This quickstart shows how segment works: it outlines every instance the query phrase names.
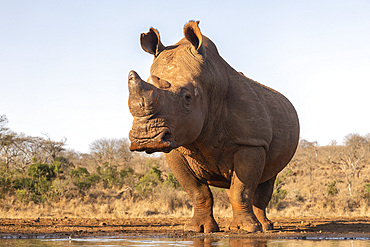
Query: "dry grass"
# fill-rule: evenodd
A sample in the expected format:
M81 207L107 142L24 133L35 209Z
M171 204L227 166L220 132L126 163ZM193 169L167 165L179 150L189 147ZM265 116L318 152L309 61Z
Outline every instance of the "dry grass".
M370 191L370 179L369 152L365 152L361 155L354 156L343 146L317 147L312 145L300 148L288 166L279 174L278 185L274 195L276 203L269 206L268 211L269 216L364 216L370 215L370 192L365 188L367 183ZM55 218L68 217L104 218L145 217L169 216L173 217L188 216L192 215L192 204L187 194L181 189L170 187L160 184L155 187L151 188L152 192L144 194L135 189L135 185L105 188L101 183L80 194L69 180L54 180L53 185L57 191L68 191L56 198L43 203L25 202L19 201L15 194L10 194L0 201L0 217L15 218L51 217ZM217 217L232 217L232 211L224 189L211 187L215 201L213 214ZM147 174L151 167L143 157L139 156L135 161L135 173ZM350 155L353 162L357 157L361 158L351 178L344 162ZM161 157L159 165L164 181L169 172L168 168ZM121 193L127 186L131 189ZM351 185L351 190L349 190L349 181Z
M352 179L350 192L346 174L340 160L345 158L344 146L328 146L326 147L309 147L299 149L290 163L279 175L283 179L283 184L281 188L287 192L286 197L282 201L280 207L269 209L270 215L287 216L367 216L370 212L370 201L369 196L364 188L366 184L370 183L370 166L367 165L369 161L366 156L361 160L359 165L356 170L356 174Z
M160 216L168 215L169 216L186 216L191 215L192 207L187 195L184 191L178 191L172 188L164 188L161 192L151 198L147 198L141 199L136 196L128 193L119 196L115 190L101 190L93 189L86 195L69 199L62 197L56 201L52 201L42 204L37 204L33 202L23 203L18 201L16 196L7 197L7 200L1 200L0 209L0 217L11 218L26 218L49 217L54 218L73 217L96 218L118 218L129 217Z
M57 201L53 201L43 204L37 204L32 201L26 204L19 202L15 196L10 197L6 200L2 200L0 206L0 217L11 218L56 218L71 217L76 218L80 217L87 218L114 218L137 217L146 217L167 216L171 217L192 216L192 204L188 196L185 191L164 187L162 190L151 198L147 198L141 199L129 193L122 195L117 195L116 191L112 190L105 190L99 191L95 189L91 190L90 193L82 197L67 199L63 197ZM215 197L215 216L232 216L232 211L228 204L225 192L217 188L213 188Z

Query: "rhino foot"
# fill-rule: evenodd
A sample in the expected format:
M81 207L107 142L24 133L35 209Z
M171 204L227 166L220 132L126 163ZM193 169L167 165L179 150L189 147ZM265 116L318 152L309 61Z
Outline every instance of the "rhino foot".
M253 211L259 222L261 223L263 232L265 232L269 230L273 230L273 224L266 216L265 208L266 206L259 207L253 206ZM267 203L266 204L267 206Z
M219 230L218 224L216 222L213 217L208 216L208 217L201 218L197 217L195 218L194 216L193 218L190 222L185 225L185 231L200 232L208 233L213 232L218 232Z
M262 225L258 222L248 219L245 217L236 218L234 217L229 227L229 230L243 230L249 232L258 232L262 231Z
M265 232L269 230L273 230L273 224L272 222L268 220L269 221L263 222L262 223L262 228L263 232Z

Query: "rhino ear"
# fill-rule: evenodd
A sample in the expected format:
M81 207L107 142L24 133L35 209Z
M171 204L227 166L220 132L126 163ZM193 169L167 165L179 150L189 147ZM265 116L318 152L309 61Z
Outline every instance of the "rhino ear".
M154 55L156 58L165 48L161 42L160 39L159 33L156 29L152 28L151 27L148 33L142 33L140 39L141 46L143 50L149 53Z
M184 30L184 34L186 39L191 42L191 43L194 47L200 54L204 55L204 47L202 42L203 40L203 36L198 25L199 25L199 21L190 21L185 25Z

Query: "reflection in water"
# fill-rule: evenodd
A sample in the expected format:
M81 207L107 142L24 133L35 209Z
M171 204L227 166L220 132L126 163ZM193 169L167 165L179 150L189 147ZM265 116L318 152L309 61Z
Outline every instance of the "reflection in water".
M370 247L370 240L287 240L281 239L273 240L232 238L228 239L200 238L189 238L185 239L167 238L147 238L125 237L119 238L89 238L67 239L0 239L0 246L39 246L43 247L72 246L145 246L158 247L162 246L181 247L237 247L241 246L252 247L291 247L295 246L310 247L315 246L322 247L326 246L335 247L348 247L346 246Z
M269 241L258 239L260 240L252 239L223 239L219 239L206 238L202 239L194 239L192 240L193 244L188 246L201 247L224 246L237 247L241 246L252 247L263 247L268 246L267 243Z

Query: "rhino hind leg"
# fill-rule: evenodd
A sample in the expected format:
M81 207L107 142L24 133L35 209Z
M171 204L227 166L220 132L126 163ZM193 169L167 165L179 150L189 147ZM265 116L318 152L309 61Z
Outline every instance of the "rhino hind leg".
M266 213L266 208L271 198L273 191L274 184L276 177L276 176L258 185L256 189L253 201L253 210L259 222L261 223L263 231L272 230L273 228L273 223L267 218Z
M262 227L253 210L253 201L255 192L262 174L265 161L265 150L261 147L245 147L234 154L234 170L230 188L228 191L228 195L233 211L233 219L229 227L230 230L236 230L241 229L250 232L262 231Z
M186 231L202 232L206 233L215 232L219 231L219 227L215 220L213 216L213 197L208 185L200 182L194 175L194 173L190 170L188 162L182 154L175 150L166 155L166 159L172 172L182 187L189 195L193 203L194 209L194 213L191 221L184 226Z

